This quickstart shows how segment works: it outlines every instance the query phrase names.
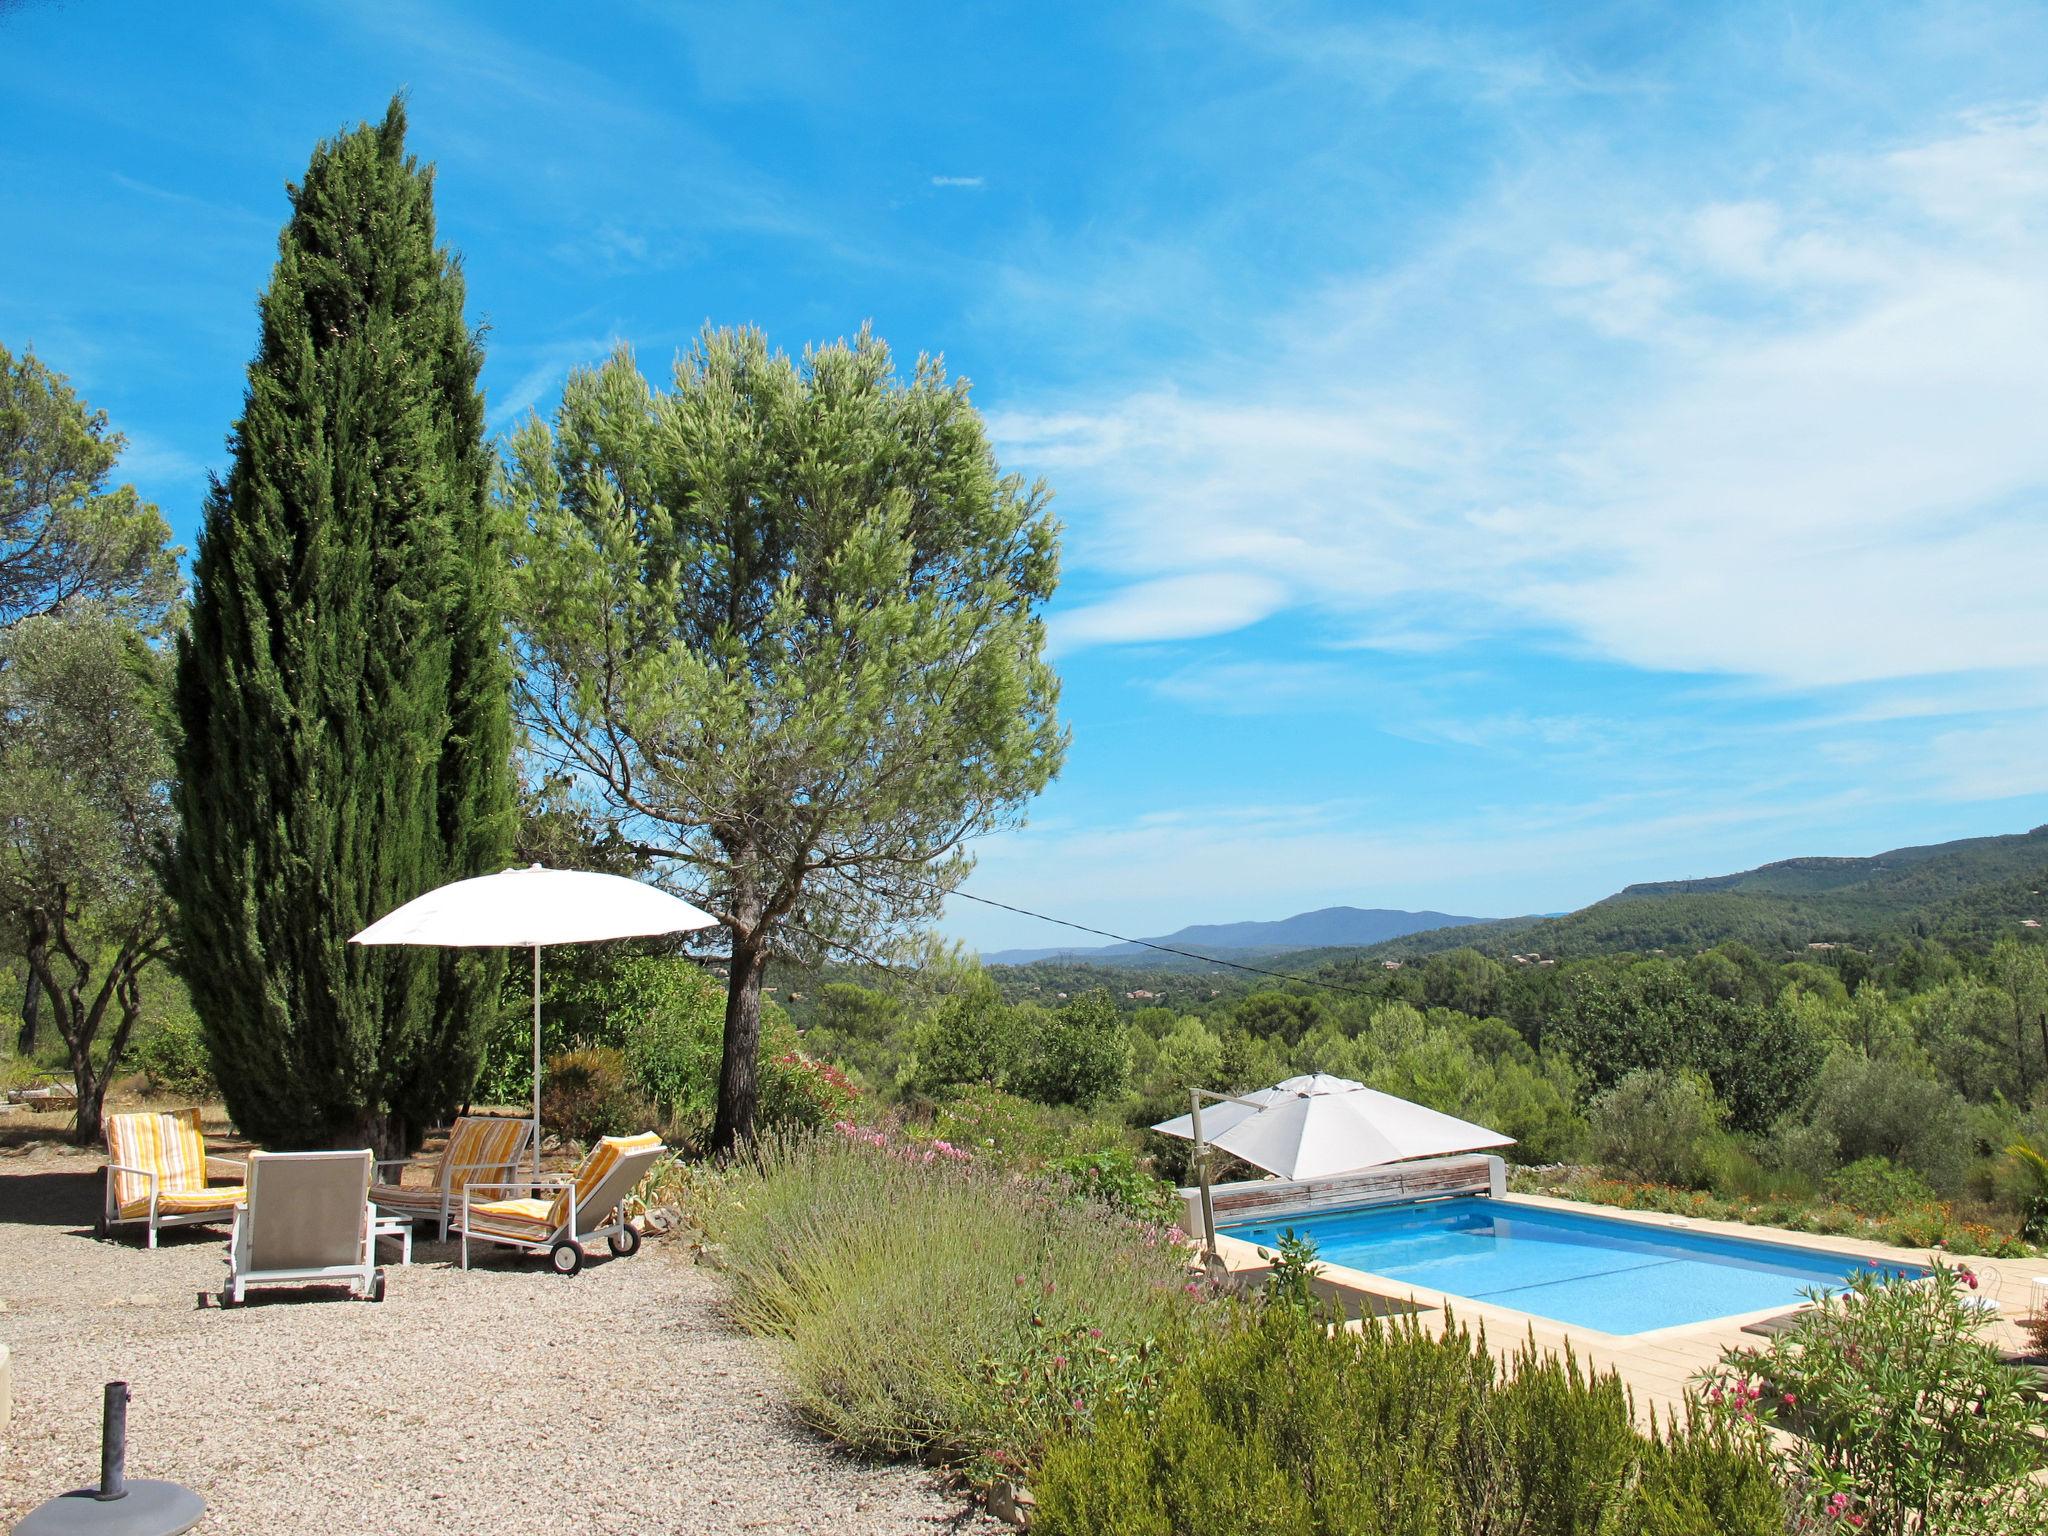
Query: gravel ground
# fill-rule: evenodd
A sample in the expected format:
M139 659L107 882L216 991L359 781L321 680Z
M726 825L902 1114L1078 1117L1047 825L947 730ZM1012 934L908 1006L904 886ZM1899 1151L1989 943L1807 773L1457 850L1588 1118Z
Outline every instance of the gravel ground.
M501 1251L467 1274L456 1268L454 1246L416 1243L413 1267L387 1266L388 1300L375 1306L335 1292L257 1291L243 1310L211 1305L225 1275L225 1229L173 1228L155 1252L90 1236L98 1195L97 1156L48 1145L0 1149L0 1339L13 1351L15 1418L0 1435L0 1530L48 1496L95 1481L101 1384L112 1378L131 1382L129 1475L182 1481L206 1498L208 1536L282 1532L472 1533L1001 1532L917 1468L865 1464L835 1451L795 1420L758 1345L728 1329L715 1310L715 1280L671 1245L652 1241L631 1261L596 1257L580 1276L564 1279Z

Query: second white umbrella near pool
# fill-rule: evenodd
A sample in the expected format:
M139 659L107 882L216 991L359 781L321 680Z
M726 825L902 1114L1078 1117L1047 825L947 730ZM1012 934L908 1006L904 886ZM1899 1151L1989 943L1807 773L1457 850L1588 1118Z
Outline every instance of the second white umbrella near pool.
M1512 1137L1343 1078L1319 1074L1294 1078L1202 1111L1202 1138L1207 1144L1287 1179L1312 1179L1398 1161L1513 1144ZM1154 1126L1164 1133L1192 1139L1194 1132L1191 1115Z
M537 1174L540 1145L540 951L543 946L688 932L717 925L717 919L684 901L642 882L602 873L548 869L537 865L449 883L409 901L352 937L350 943L458 947L531 948L533 956L533 1148Z

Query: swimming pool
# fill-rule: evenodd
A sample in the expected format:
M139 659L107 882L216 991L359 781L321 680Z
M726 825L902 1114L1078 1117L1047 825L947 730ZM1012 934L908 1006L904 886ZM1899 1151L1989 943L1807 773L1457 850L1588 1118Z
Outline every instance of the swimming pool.
M1801 1303L1804 1290L1836 1287L1871 1262L1845 1254L1480 1198L1456 1198L1224 1227L1223 1234L1270 1247L1288 1229L1315 1242L1319 1258L1335 1264L1610 1334L1632 1334ZM1926 1271L1900 1265L1890 1272L1911 1278Z

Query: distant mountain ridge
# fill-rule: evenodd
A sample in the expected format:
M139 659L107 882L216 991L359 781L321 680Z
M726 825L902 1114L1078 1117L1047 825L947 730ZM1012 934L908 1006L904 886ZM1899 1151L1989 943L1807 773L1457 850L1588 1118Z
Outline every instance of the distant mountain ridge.
M1424 931L1453 930L1494 920L1434 912L1332 906L1278 920L1192 925L1148 942L1232 959L1251 953L1271 955L1296 950L1375 945ZM1070 946L1000 950L982 955L982 961L992 965L1022 965L1055 958L1132 965L1173 958L1131 942L1104 946Z
M1799 856L1728 875L1634 884L1583 909L1554 918L1515 918L1472 931L1455 927L1403 936L1371 948L1373 958L1419 956L1469 945L1495 957L1525 951L1564 959L1615 951L1689 950L1735 939L1765 950L1795 951L1813 946L1910 938L1986 943L2048 922L2048 825L2027 832L1900 848L1868 857Z

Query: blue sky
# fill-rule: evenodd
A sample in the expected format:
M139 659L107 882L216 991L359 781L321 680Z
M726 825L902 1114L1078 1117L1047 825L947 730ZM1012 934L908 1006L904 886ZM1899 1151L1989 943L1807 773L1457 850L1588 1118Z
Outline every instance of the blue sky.
M132 439L125 470L191 542L206 470L221 467L285 198L314 141L410 90L415 150L437 163L442 235L464 253L495 428L552 404L566 371L625 341L657 372L705 321L758 324L786 348L873 323L903 354L937 351L974 383L1006 464L1050 480L1066 527L1066 579L1053 616L1074 750L1026 828L988 840L969 890L1130 934L1349 903L1495 914L1574 907L1634 880L1718 873L1797 853L1858 853L2048 822L2048 12L2037 6L616 5L575 21L544 6L339 4L220 8L0 4L0 340L36 346ZM1060 931L960 902L950 930L981 946L1061 943Z

